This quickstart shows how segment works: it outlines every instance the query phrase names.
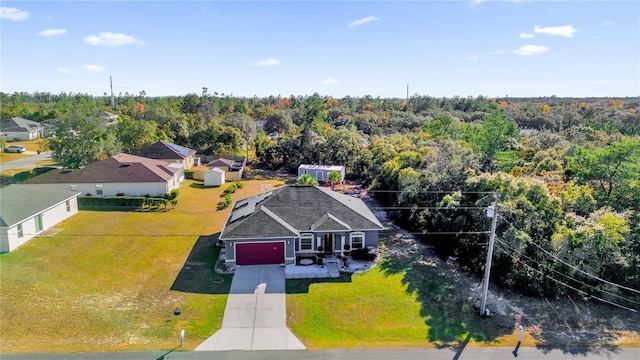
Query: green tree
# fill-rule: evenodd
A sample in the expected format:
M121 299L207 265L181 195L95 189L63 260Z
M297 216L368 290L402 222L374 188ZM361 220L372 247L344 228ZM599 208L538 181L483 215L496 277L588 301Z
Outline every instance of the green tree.
M116 132L116 136L124 149L138 149L156 142L159 140L168 140L166 136L162 133L163 137L158 134L158 128L156 123L152 121L140 120L132 120L126 116L124 119L118 121L118 122L115 126Z
M342 177L340 173L337 171L332 171L327 174L327 179L331 186L332 191L333 190L335 189L335 185L339 183L342 181Z
M52 158L58 163L67 168L80 168L96 161L104 159L120 152L120 148L116 142L116 138L111 131L109 131L101 119L70 115L52 123L52 130L55 136L50 139L50 148L52 152Z
M309 174L304 174L298 178L296 182L297 184L302 185L318 185L318 181Z
M483 119L482 126L478 127L469 127L467 131L466 137L473 147L483 155L483 164L485 169L491 172L496 171L496 155L501 151L509 150L513 140L519 139L519 132L516 123L504 117L500 111L494 111Z
M584 147L576 147L574 155L567 158L568 166L568 171L579 183L591 185L596 191L596 195L600 202L618 208L633 205L637 207L640 202L640 164L640 139L628 138L619 142L613 142L602 148L591 149Z

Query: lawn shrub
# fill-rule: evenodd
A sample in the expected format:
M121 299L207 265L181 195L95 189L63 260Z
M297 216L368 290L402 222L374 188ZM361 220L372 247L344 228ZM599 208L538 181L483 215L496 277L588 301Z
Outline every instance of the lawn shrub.
M142 207L147 199L143 197L131 197L127 196L107 197L97 197L86 196L78 198L78 203L79 209L83 209L101 207L126 207L137 208Z
M54 170L57 168L48 166L46 167L37 167L33 169L33 175L35 176L40 175L49 171Z
M168 193L164 195L163 194L163 199L164 198L170 201L175 199L177 198L179 194L179 190L177 189L173 189Z
M225 202L227 205L227 206L231 204L232 203L232 199L230 194L226 194L224 198L225 198Z
M22 171L17 173L16 173L13 178L15 182L22 182L27 180L33 176L32 172L30 171Z
M193 179L193 171L191 170L184 170L184 174L186 179Z

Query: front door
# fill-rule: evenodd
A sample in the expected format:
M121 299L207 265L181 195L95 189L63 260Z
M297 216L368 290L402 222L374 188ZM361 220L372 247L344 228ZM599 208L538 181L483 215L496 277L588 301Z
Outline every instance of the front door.
M323 241L324 253L327 254L333 254L333 234L325 234L323 237Z

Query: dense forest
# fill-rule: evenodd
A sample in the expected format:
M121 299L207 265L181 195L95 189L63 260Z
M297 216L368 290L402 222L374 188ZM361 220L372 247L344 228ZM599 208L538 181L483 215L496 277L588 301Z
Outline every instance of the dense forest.
M443 256L453 256L468 273L483 274L491 222L486 209L497 200L497 229L492 277L503 285L526 294L552 296L570 294L586 300L595 300L640 311L640 112L640 98L502 98L468 97L438 98L416 94L406 99L385 99L371 96L335 98L320 95L258 98L243 98L210 92L204 87L201 94L167 97L149 97L144 93L97 97L81 94L20 93L0 94L1 118L16 116L50 124L55 136L49 141L56 160L68 167L78 167L127 149L135 149L162 139L198 150L199 154L234 155L249 154L249 161L256 166L294 171L300 163L344 164L348 179L361 182L380 200L398 222L437 247ZM103 109L120 115L117 123L107 126L96 117Z

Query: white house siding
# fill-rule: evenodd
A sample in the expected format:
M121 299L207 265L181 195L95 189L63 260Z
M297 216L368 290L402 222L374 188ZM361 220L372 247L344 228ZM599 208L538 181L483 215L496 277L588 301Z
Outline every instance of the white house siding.
M10 252L28 241L42 232L56 225L66 219L78 213L77 196L68 200L70 207L68 212L67 209L66 200L25 220L21 223L23 236L18 238L18 224L8 228L2 226L0 233L0 252ZM42 231L36 231L36 218L41 214L42 222Z
M149 195L153 197L164 195L174 189L179 188L179 182L176 174L173 179L166 183L154 182L124 183L90 183L71 184L67 183L61 184L49 184L48 186L59 189L72 190L80 192L82 197L89 193L92 196L115 196L119 194L122 194L126 196L138 196ZM97 195L97 185L102 185L102 195Z
M37 133L25 132L6 132L2 134L6 137L7 140L12 141L29 141L34 139L37 137Z

